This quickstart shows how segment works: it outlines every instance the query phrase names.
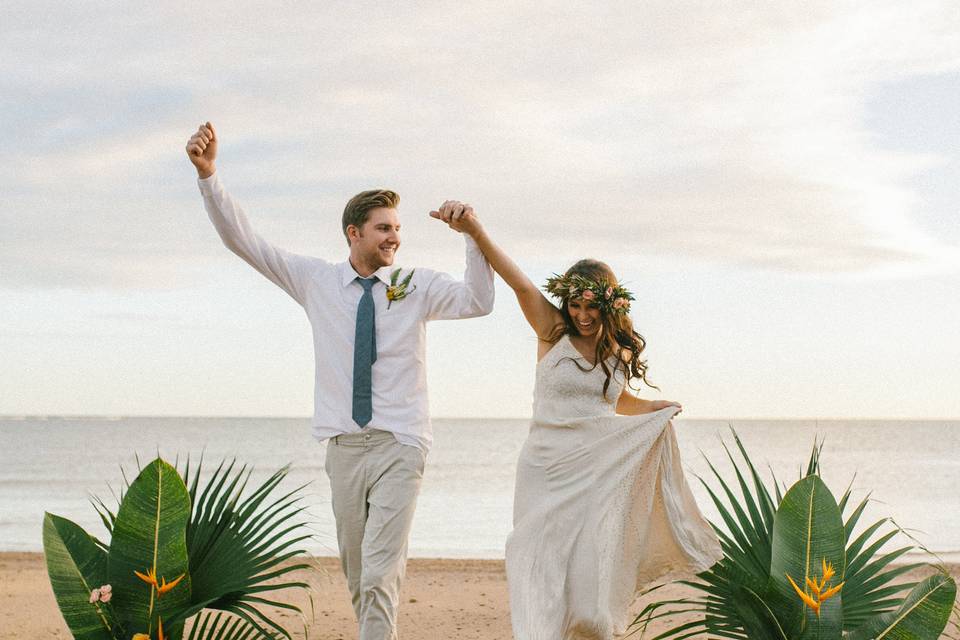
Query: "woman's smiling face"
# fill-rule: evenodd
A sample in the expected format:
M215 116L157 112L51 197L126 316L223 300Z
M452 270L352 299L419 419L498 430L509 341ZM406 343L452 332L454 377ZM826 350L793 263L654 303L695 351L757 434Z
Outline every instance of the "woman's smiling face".
M590 336L595 334L601 329L601 311L598 305L594 302L587 301L582 298L572 298L567 303L568 312L574 324L581 336Z

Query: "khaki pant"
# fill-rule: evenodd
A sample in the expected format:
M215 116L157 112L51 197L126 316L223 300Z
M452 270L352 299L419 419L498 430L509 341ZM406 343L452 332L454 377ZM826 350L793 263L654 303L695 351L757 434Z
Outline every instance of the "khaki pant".
M390 432L366 428L357 433L338 436L330 440L327 448L325 468L331 484L332 504L336 522L341 562L359 624L359 640L393 640L397 639L396 618L401 581L404 576L409 534L424 468L425 454L419 448L399 444Z

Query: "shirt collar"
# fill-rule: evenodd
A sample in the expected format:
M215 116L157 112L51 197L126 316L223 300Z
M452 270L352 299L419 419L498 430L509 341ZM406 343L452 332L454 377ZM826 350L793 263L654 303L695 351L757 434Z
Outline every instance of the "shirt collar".
M353 268L348 259L340 264L340 275L341 285L345 288L351 284L356 278L361 277ZM374 272L370 277L375 277L385 284L389 283L390 274L392 269L390 266L383 266Z

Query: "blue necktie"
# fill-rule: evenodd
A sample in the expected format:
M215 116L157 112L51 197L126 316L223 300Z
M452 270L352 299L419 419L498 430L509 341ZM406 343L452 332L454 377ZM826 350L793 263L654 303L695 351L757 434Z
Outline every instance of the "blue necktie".
M366 426L372 418L372 365L376 360L375 309L372 291L376 278L356 278L364 289L357 308L354 353L352 415L355 422L362 427Z

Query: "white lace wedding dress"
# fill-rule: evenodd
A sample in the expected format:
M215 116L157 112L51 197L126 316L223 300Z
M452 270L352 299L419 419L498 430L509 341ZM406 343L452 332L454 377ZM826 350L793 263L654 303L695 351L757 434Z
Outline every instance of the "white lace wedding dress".
M676 414L676 407L636 416L615 416L616 399L626 383L620 376L611 379L606 401L601 391L605 375L599 366L588 372L581 371L574 361L590 366L565 335L537 364L532 427L519 457L514 504L514 529L506 542L506 562L514 640L607 640L624 631L630 621L628 611L640 589L652 582L704 571L722 557L716 535L701 514L685 480L671 418Z

